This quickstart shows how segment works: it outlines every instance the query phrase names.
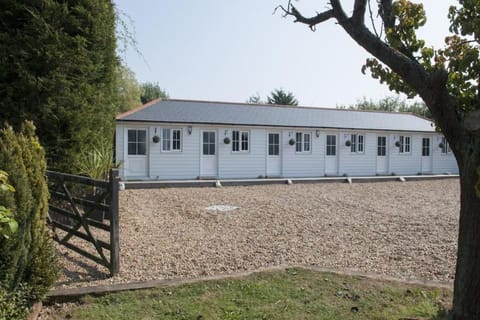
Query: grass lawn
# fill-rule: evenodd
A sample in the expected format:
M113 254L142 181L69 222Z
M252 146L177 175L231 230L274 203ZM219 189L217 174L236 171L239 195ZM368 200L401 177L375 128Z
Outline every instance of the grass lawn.
M85 297L79 304L65 310L53 310L50 319L190 319L196 320L219 319L344 319L395 319L430 319L434 320L447 319L445 311L452 299L452 291L445 289L434 289L373 280L360 277L342 276L296 268L278 271L256 273L247 277L201 282L166 288L131 291L111 294L101 297Z

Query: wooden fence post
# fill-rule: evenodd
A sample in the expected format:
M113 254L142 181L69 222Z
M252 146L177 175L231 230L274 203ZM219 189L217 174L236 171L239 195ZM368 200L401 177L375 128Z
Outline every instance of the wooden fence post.
M120 270L120 252L119 233L119 173L118 169L111 169L109 176L109 186L111 194L110 203L111 216L110 223L110 242L111 246L110 255L110 272L111 276L117 274Z

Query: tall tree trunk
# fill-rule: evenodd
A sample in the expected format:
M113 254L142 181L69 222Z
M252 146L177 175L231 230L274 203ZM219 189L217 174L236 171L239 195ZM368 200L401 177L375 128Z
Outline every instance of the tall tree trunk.
M469 143L465 143L461 151L463 156L457 157L459 163L461 192L461 203L458 246L456 273L454 288L454 295L453 308L451 316L452 320L476 320L480 319L480 192L478 184L480 184L480 137L476 136Z

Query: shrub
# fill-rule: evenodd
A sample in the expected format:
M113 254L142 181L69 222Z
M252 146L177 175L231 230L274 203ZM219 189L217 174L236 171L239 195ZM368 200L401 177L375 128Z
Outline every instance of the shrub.
M53 247L46 228L46 220L48 209L48 191L45 176L46 166L43 147L41 147L35 134L35 129L32 123L26 122L23 126L21 132L17 133L9 126L0 130L0 161L1 169L9 173L9 182L15 189L15 193L0 192L0 202L7 208L11 208L14 218L18 224L18 230L8 239L0 237L0 286L1 294L9 303L18 304L17 308L22 309L26 308L34 302L41 300L55 280L58 270L56 263Z
M112 140L106 138L102 138L92 143L89 148L89 151L84 153L79 159L76 165L76 170L79 174L87 176L92 178L97 179L107 180L109 176L109 172L112 167L117 167L121 164L114 165L113 151L113 147Z
M25 319L27 314L30 310L29 306L28 291L24 285L20 285L15 291L9 291L0 286L0 319L12 319L10 320L19 319Z
M16 232L18 228L18 224L13 217L13 213L11 209L7 208L0 203L0 235L8 239L10 235ZM0 169L0 192L14 192L15 190L8 182L8 174L4 171Z

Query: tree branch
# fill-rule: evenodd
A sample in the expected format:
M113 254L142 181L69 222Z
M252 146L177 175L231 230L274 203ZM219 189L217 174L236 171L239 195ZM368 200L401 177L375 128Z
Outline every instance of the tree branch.
M392 0L378 0L379 9L379 13L381 17L384 24L385 30L387 30L394 27L395 23L395 18L392 13Z
M297 22L307 24L312 30L315 25L325 21L331 18L335 18L340 25L350 36L357 43L373 56L386 65L397 74L422 97L441 127L452 136L458 136L462 135L463 131L458 121L459 117L454 107L454 103L446 88L446 83L445 70L440 70L439 72L429 73L421 66L415 58L409 56L390 46L372 33L363 23L363 19L358 18L358 15L365 14L366 0L355 0L354 7L354 14L350 19L345 13L342 7L340 0L330 0L332 9L324 12L312 18L306 18L295 8L289 3L289 10L284 10L285 14L294 16ZM395 19L392 12L392 0L378 0L380 12L386 28L394 27Z
M354 5L353 13L351 18L354 24L361 25L365 24L364 23L364 16L365 16L367 0L355 0Z
M333 10L328 10L321 13L317 13L317 15L313 17L308 18L303 16L291 3L290 0L286 8L281 5L276 7L274 13L278 8L284 12L283 17L290 16L288 15L295 17L294 23L299 22L308 25L311 30L315 32L315 27L316 25L335 17Z

